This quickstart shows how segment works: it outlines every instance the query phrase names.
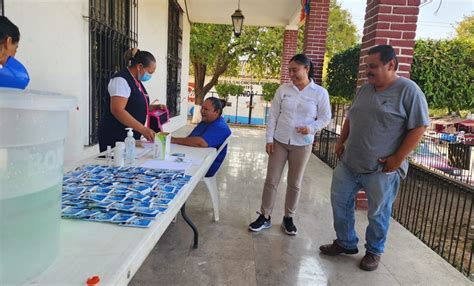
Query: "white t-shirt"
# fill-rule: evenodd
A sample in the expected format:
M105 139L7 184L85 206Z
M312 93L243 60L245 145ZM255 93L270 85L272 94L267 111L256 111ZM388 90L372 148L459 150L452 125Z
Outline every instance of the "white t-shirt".
M112 96L117 96L127 98L129 98L131 93L131 89L127 81L122 77L115 77L110 80L108 86L108 91L111 97Z

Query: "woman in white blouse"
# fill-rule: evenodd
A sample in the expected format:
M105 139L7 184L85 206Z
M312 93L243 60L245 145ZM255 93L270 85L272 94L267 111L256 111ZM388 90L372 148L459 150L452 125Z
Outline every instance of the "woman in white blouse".
M288 235L297 235L297 230L293 222L293 216L296 212L304 170L311 154L315 133L326 126L330 121L331 115L328 91L313 82L313 65L310 59L304 54L297 54L290 59L289 68L291 83L283 84L278 88L272 101L270 111L266 134L266 151L269 156L266 179L263 190L261 209L258 218L249 225L249 229L256 232L271 227L271 215L275 201L277 190L285 164L288 160L287 185L284 214L282 228Z

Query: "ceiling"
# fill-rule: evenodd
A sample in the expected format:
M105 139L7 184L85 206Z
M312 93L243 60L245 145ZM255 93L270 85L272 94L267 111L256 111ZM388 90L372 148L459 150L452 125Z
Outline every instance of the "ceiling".
M259 26L276 26L297 25L300 18L301 4L301 0L240 0L240 9L245 17L244 21L244 25ZM227 24L232 25L231 16L238 7L238 0L178 0L181 6L186 14L186 8L189 15L190 22L221 24Z

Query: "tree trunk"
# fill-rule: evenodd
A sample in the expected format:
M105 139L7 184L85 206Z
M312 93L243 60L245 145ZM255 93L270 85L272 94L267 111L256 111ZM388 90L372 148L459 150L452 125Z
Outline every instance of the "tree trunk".
M205 84L205 80L207 65L199 62L192 61L194 69L195 89L195 105L202 105L205 96L218 82L218 78L227 70L229 63L230 65L230 60L225 59L219 62L215 65L217 66L211 79L209 83Z

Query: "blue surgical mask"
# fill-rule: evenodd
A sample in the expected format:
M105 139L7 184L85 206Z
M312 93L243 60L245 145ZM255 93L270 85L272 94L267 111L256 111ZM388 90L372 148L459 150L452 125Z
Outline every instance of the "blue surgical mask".
M143 77L142 75L141 81L144 82L150 80L152 77L152 75L145 71Z

